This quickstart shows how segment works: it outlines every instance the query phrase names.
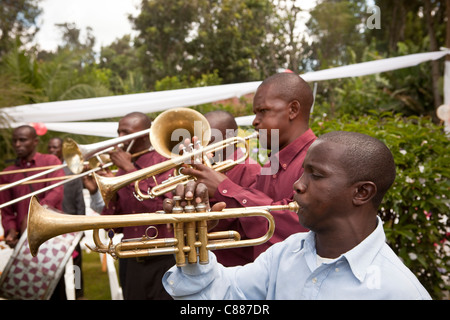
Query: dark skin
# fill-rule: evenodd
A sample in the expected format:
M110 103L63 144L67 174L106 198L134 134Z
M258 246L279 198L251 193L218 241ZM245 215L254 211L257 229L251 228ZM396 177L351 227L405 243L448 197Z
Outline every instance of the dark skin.
M24 161L31 161L36 153L36 149L38 145L39 141L37 136L33 132L33 131L26 127L21 127L23 128L18 128L14 130L12 138L13 147L18 158Z
M145 150L150 148L151 144L148 135L138 138L136 138L129 151L125 151L129 148L131 141L127 141L122 144L124 144L123 148L115 148L115 150L109 153L111 161L119 168L127 172L134 171L135 168L132 162L132 154ZM126 116L121 119L118 124L118 136L120 137L147 129L141 118L130 115L132 116ZM97 191L97 186L92 177L85 176L83 180L84 185L92 195ZM115 175L107 168L96 173L100 175L111 177Z
M63 161L62 150L62 144L60 140L55 138L53 138L49 140L48 147L47 147L49 155L50 154L52 154L56 156L62 161Z
M285 101L278 96L276 86L272 85L261 85L256 92L253 102L253 110L255 118L252 124L256 131L265 130L261 132L259 140L263 145L267 144L268 148L272 150L271 141L271 130L278 129L279 135L279 150L281 150L295 140L309 129L308 120L303 117L301 112L302 108L301 103L297 100ZM183 174L195 176L199 182L204 183L207 187L209 192L209 196L212 197L216 191L218 186L226 177L224 174L215 171L202 164L196 164L183 170ZM265 138L267 135L267 142Z
M348 171L341 163L340 158L346 151L344 146L327 141L318 140L310 146L304 161L304 173L294 184L295 195L294 199L299 204L300 208L298 212L299 222L303 225L316 233L316 249L319 256L326 258L336 258L354 247L367 237L376 227L376 218L377 212L371 201L377 191L376 185L370 181L360 181L353 183L349 183Z
M39 142L38 138L34 132L30 128L24 127L20 127L13 130L12 142L17 158L23 161L31 161L35 155L37 146ZM18 230L14 229L10 229L5 237L5 243L12 248L14 248L19 240L18 235Z
M205 184L190 180L186 185L178 184L173 192L174 196L178 196L181 198L180 205L183 207L187 206L188 200L195 206L197 204L202 203L206 204L208 210L215 211L222 211L226 206L225 202L221 202L214 204L211 208L210 206L207 186ZM175 204L174 199L166 198L163 202L163 210L167 213L172 213L173 208ZM218 221L208 221L208 230L212 229L217 225ZM171 224L166 226L170 229L172 228Z
M132 171L135 169L132 163L132 159L131 154L150 148L150 142L148 136L136 138L130 150L126 151L130 145L131 141L126 141L123 148L118 148L113 152L110 153L111 159L115 165L124 170L128 172ZM147 129L139 118L131 116L126 116L119 121L118 129L118 133L119 137L120 137Z
M312 144L307 153L304 163L304 173L293 185L295 192L294 199L299 205L298 216L301 224L315 232L316 236L316 246L317 254L324 258L335 258L355 247L375 230L377 222L377 210L373 205L372 200L377 192L377 186L371 181L358 181L350 184L348 173L340 160L341 155L346 152L346 147L329 141L323 141L319 139ZM208 193L206 185L192 181L185 188L181 186L177 187L175 194L181 196L182 199L190 199L195 197L196 202L208 202ZM165 212L171 212L173 205L173 200L167 199L163 202ZM225 207L225 203L217 203L211 209L215 211L220 211Z

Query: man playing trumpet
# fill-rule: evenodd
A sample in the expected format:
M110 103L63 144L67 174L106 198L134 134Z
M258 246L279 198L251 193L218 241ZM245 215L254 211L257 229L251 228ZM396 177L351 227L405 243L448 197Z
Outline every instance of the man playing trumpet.
M321 136L310 147L303 162L304 173L294 184L294 200L300 205L297 213L300 223L311 231L294 234L282 242L275 244L264 252L252 263L242 266L227 268L217 262L213 253L209 252L209 265L191 264L184 267L172 267L165 275L163 280L166 290L176 299L327 299L430 299L430 296L414 275L386 244L382 221L376 214L385 194L394 182L396 172L394 160L390 151L381 141L366 135L350 132L333 132ZM208 202L208 191L205 185L193 183L177 189L177 196L185 198L195 198L195 202ZM225 203L217 203L211 210L218 211L223 209ZM165 211L170 212L173 205L171 201L165 201Z

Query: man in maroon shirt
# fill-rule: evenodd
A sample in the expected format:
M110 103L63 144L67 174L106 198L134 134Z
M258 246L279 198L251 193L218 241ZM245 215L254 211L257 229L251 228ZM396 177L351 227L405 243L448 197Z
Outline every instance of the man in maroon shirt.
M194 168L185 168L182 173L196 176L198 182L204 183L208 188L210 198L225 202L228 208L270 205L286 204L293 201L294 192L292 185L303 173L302 164L308 148L317 138L309 127L309 119L310 111L313 101L313 94L308 84L296 74L290 73L280 73L267 78L257 89L253 102L253 111L255 115L253 125L260 134L260 143L272 151L268 162L263 166L252 187L244 187L234 182L225 175L214 171L202 164L193 165ZM275 221L275 232L272 238L264 244L252 248L252 255L246 258L251 261L273 244L283 240L290 235L297 232L306 231L298 222L297 214L289 211L272 211ZM256 238L266 233L268 226L265 218L244 218L240 220L240 235L249 238ZM228 265L236 264L240 261L229 261Z
M125 258L119 260L119 275L125 300L133 300L171 299L163 287L161 280L163 275L175 262L173 254L153 257L137 258ZM116 176L118 176L148 167L166 160L168 160L154 151L146 153L136 158L132 159L130 154L149 149L151 145L148 134L143 137L137 138L128 152L118 149L110 154L111 160L119 169ZM134 195L134 182L116 192L116 198L109 202L108 206L103 209L102 214L118 214L151 213L162 209L162 203L163 197L157 197L151 200L138 201ZM119 121L118 134L122 136L150 128L151 121L144 113L134 112L125 116ZM122 229L124 239L142 238L149 226L139 226L135 227L126 227ZM158 238L173 238L173 233L164 225L156 225ZM144 194L155 185L153 177L140 182L139 187ZM169 171L155 176L159 184L167 179L170 173ZM152 226L148 232L149 236L155 236L155 230ZM131 140L123 144L126 151Z
M210 142L212 143L233 137L237 135L238 126L233 116L227 112L222 110L210 111L204 115L210 124L212 137ZM238 164L224 173L232 182L242 187L252 187L256 182L256 178L261 170L261 165L252 159L248 157L244 163ZM219 250L215 252L218 261L226 266L232 266L245 264L252 261L252 247L245 247L226 250ZM211 232L218 231L224 231L233 230L239 232L244 240L245 234L241 223L241 219L223 219L218 222L217 226L210 230ZM243 156L244 152L241 148L229 147L229 149L221 152L220 158L237 160ZM213 198L209 201L212 204L218 201Z
M47 154L41 154L36 151L39 141L35 129L27 124L14 129L12 138L13 146L17 156L16 163L4 169L4 172L31 168L61 165L60 161L56 156ZM28 198L7 206L1 208L2 224L5 236L5 242L11 247L15 247L21 235L25 230L27 226L27 220L30 198ZM7 189L0 192L0 203L5 203L28 194L32 192L46 187L59 181L49 181L30 184L21 184ZM46 191L38 196L41 205L50 207L62 211L63 187L62 185ZM44 171L22 172L0 175L0 185L10 184L23 179L34 174ZM64 171L60 169L37 178L42 179L60 177L64 176Z

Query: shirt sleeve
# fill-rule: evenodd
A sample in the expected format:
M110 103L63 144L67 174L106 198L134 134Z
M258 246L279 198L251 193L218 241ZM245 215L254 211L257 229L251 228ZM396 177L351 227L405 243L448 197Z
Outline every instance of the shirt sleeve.
M64 194L64 185L59 185L61 186L55 187L44 193L44 197L40 201L41 205L46 205L52 208L62 209L62 202ZM52 178L61 177L65 176L64 169L60 169L50 173L45 177ZM48 165L60 165L61 163L58 158L54 157L55 158L48 161ZM58 181L52 181L54 182L49 182L47 186L60 182Z
M286 205L293 201L293 190L290 197L275 202L271 197L260 191L254 188L248 188L240 186L228 179L224 179L219 186L214 196L215 200L225 202L229 208L257 206ZM283 240L291 234L301 231L301 226L298 221L298 217L296 212L292 212L288 210L272 211L271 213L275 220L275 224L277 228L277 232L264 244L254 247L254 259L262 252L275 243ZM238 222L243 231L245 237L250 238L256 238L262 236L268 229L268 223L266 219L262 217L253 217L239 220Z
M215 255L209 250L209 257L210 261L207 265L191 264L181 267L175 266L168 270L163 278L163 284L166 290L174 299L201 300L212 300L226 299L237 300L245 299L260 300L266 298L270 279L270 263L271 251L266 252L262 255L253 263L242 266L231 267L227 268L217 262Z
M20 231L20 226L17 225L17 218L13 210L11 204L10 206L6 206L0 209L1 213L1 219L3 230L6 235L10 229L15 229L16 231ZM5 190L0 192L0 203L7 203L13 199L12 194L11 188ZM6 184L11 182L1 179L5 176L0 177L1 184Z
M90 200L91 200L90 204L90 208L96 212L100 214L105 206L105 204L101 195L100 190L97 190L96 193L92 194L91 195Z

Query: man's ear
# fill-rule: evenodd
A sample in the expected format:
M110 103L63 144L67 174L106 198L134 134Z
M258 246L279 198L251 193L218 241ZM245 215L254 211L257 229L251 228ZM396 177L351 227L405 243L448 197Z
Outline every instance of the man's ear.
M290 102L289 107L289 119L292 120L294 119L300 114L301 106L300 102L298 100L294 100Z
M355 191L353 197L353 204L356 206L360 206L366 204L372 200L373 198L377 193L377 189L376 184L370 181L361 181L356 183L355 182L354 188L355 186Z

